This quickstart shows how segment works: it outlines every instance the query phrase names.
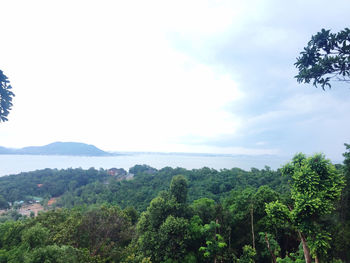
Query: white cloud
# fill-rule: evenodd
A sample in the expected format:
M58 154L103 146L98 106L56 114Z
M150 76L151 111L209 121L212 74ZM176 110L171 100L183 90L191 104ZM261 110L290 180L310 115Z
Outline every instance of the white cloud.
M291 67L297 52L320 25L319 21L339 26L346 16L332 14L326 10L316 18L311 14L316 2L305 5L304 1L284 4L277 1L123 1L55 1L34 0L30 1L6 1L2 6L2 34L7 37L1 44L0 55L2 63L0 67L11 80L16 96L9 122L0 125L0 145L18 147L28 145L43 144L58 140L67 141L81 141L94 144L107 150L177 151L239 153L278 153L278 149L261 149L273 145L268 138L259 138L260 133L269 132L271 138L278 137L285 121L308 128L314 126L325 130L325 125L346 126L346 117L340 114L349 111L347 99L322 93L317 94L289 83L294 73L285 69ZM207 141L218 142L222 138L241 138L240 148L207 146ZM230 112L228 104L239 106L250 105L253 109L243 109ZM232 68L216 60L219 52ZM333 137L339 135L343 141L348 136L332 131ZM184 144L184 138L192 138L192 145ZM244 148L244 145L253 145L260 149ZM337 7L340 13L348 13L345 9ZM316 121L325 124L317 126Z
M8 135L0 144L18 147L30 144L42 144L57 140L83 141L95 144L109 150L160 150L175 149L179 137L190 135L202 138L209 138L234 133L238 124L235 116L225 111L224 106L228 103L239 99L243 96L234 80L228 75L213 67L205 65L171 48L168 42L166 30L181 30L187 28L186 33L197 32L202 27L201 35L213 34L219 28L225 28L229 21L228 17L220 16L223 7L214 7L215 13L206 5L199 6L196 23L189 23L192 9L184 10L181 21L176 24L183 5L167 6L162 14L153 9L156 4L150 6L138 1L139 9L132 4L117 4L110 2L95 4L91 2L63 2L51 5L41 1L34 1L34 5L23 2L26 12L8 13L7 22L14 23L7 33L12 34L15 38L9 40L6 47L10 52L4 53L5 63L16 94L15 104L10 121L4 125L3 134L15 131L16 137ZM203 27L203 23L210 12L214 21ZM41 4L45 11L37 9ZM166 19L159 22L158 18ZM169 18L164 17L171 14Z

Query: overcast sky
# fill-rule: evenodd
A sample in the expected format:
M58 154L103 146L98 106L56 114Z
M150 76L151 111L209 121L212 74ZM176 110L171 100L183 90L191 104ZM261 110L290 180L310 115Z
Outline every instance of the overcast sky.
M9 77L15 94L14 106L7 123L0 123L0 145L10 147L48 144L55 141L73 141L89 143L105 150L128 151L200 152L215 153L292 155L297 152L313 153L322 152L334 160L341 160L345 142L350 143L350 86L334 82L331 90L323 91L310 85L299 85L294 78L296 58L313 35L323 28L336 32L349 26L350 2L346 0L319 1L269 1L265 0L227 1L91 1L1 0L1 17L0 68Z

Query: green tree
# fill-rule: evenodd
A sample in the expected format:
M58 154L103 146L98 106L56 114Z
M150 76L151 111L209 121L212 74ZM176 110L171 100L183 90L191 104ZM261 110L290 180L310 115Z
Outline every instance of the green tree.
M344 179L342 174L338 172L334 166L321 154L316 154L308 158L301 153L294 156L292 162L283 167L282 172L283 175L291 176L291 195L293 202L293 206L289 207L278 201L272 202L266 205L266 211L272 221L278 225L289 224L297 231L302 242L305 259L307 263L311 262L312 255L318 263L319 256L325 255L329 247L330 235L325 229L324 216L331 214L335 207L335 202L338 201L344 184Z
M191 207L195 215L198 215L205 225L206 224L207 224L214 220L215 220L216 212L215 205L215 201L211 199L207 198L202 198L197 200L196 200L192 203L190 207Z
M33 249L37 247L41 247L45 245L46 245L47 241L48 241L49 233L48 229L38 224L35 225L23 231L22 238L22 242L25 246L25 247L29 249Z
M308 83L312 82L316 88L319 84L324 91L326 86L331 87L330 80L333 79L341 81L350 82L350 28L346 28L338 33L330 33L330 30L323 29L311 38L308 44L300 54L301 56L297 58L295 65L298 69L298 75L295 76L299 83Z
M253 248L249 245L245 245L243 248L243 253L239 259L239 263L254 263L255 261L256 252L254 248Z
M8 120L7 117L12 107L12 99L14 96L14 94L11 90L12 88L9 81L7 77L3 72L4 71L0 70L0 122L4 122Z
M344 173L346 181L346 186L344 190L343 195L344 202L343 209L345 211L342 211L344 221L350 220L350 209L349 211L350 205L350 144L346 144L345 142L346 152L342 155L345 157L344 162Z
M6 209L10 206L9 205L5 198L1 195L0 196L0 209Z
M348 249L350 246L350 144L345 143L346 151L343 155L345 157L344 162L344 166L341 168L343 169L346 182L346 185L343 190L341 200L339 212L339 220L338 231L334 234L337 242L333 242L333 244L336 244L337 252L337 257L341 255L343 260L346 262L350 261L350 250Z
M182 175L178 175L173 177L170 186L170 195L174 197L177 203L186 203L187 197L187 180Z
M256 189L248 187L240 191L236 190L231 192L229 197L225 199L225 207L229 210L232 215L232 234L239 237L234 238L234 247L241 248L245 244L250 243L253 247L255 246L254 229L254 197Z
M113 258L114 261L120 261L121 250L129 244L132 238L133 232L133 228L131 224L131 220L118 206L100 206L102 207L92 209L86 212L76 211L71 211L70 216L63 221L60 225L60 231L56 231L54 239L56 244L63 245L70 245L74 247L88 249L91 256L99 256L109 258Z
M164 261L170 259L174 261L183 262L181 261L187 253L188 241L190 237L189 230L189 225L188 220L181 217L175 217L170 215L160 227L159 230L159 236L158 234L159 239L158 244L159 242L159 247L162 251L162 257Z
M138 244L142 258L150 257L152 262L184 262L187 255L187 250L189 242L190 236L189 218L188 207L186 203L187 195L187 182L183 176L175 176L172 180L169 192L163 191L156 198L152 200L147 210L141 214L137 227L137 231L139 235Z
M48 245L50 246L40 247L31 251L25 254L24 263L37 263L48 262L63 263L72 262L81 263L94 262L99 263L96 259L92 258L86 250L81 250L74 248L70 246L62 246L60 247L56 245Z
M245 244L251 244L254 249L256 249L257 254L256 259L260 262L271 261L270 255L261 254L260 252L265 250L266 244L256 243L259 232L269 232L271 227L265 209L265 204L277 200L279 197L278 193L267 186L262 186L257 189L247 188L241 191L232 191L230 196L225 199L225 207L229 210L232 215L232 245L236 250L240 250Z
M205 240L206 238L205 246L200 246L199 251L203 252L203 255L205 258L212 259L209 261L217 263L217 260L221 261L224 250L227 245L224 241L223 237L219 234L217 233L217 229L221 227L220 226L217 222L211 221L210 224L206 224L202 227L201 232L206 236Z

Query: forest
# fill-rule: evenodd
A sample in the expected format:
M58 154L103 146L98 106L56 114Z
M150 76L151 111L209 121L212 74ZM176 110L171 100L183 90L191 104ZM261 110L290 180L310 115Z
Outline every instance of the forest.
M68 169L64 170L48 169L0 177L0 205L6 212L0 216L0 262L241 262L350 262L350 215L349 211L350 197L350 145L345 144L344 163L333 165L322 153L307 157L299 152L288 164L275 171L268 167L246 171L238 168L218 170L207 168L189 170L167 167L159 170L145 165L136 165L128 171L134 178L126 180L103 169ZM29 202L33 196L42 198L45 209L36 216L21 216L16 210L15 201ZM57 197L57 203L47 207L47 201L52 197Z
M205 167L201 169L191 169L165 167L159 170L147 165L136 165L127 171L121 169L110 170L98 169L46 169L0 177L0 262L24 262L28 263L55 262L80 262L103 263L112 262L135 263L197 263L218 262L254 263L283 263L300 262L331 263L350 262L350 145L345 143L344 164L334 164L321 153L310 156L299 153L280 169L274 170L267 166L263 169L251 168L250 172L237 168L217 170ZM348 83L350 74L349 53L350 30L347 28L337 34L323 29L312 38L295 64L299 72L296 78L299 83L312 83L315 87L330 88L332 79ZM0 71L0 122L5 122L12 107L12 88L6 76ZM43 210L28 216L20 213L20 207L39 202Z

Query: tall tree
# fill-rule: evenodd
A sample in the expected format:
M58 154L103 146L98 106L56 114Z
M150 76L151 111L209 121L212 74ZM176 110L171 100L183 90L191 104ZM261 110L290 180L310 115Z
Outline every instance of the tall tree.
M173 177L170 186L170 195L173 196L178 203L185 203L187 199L187 182L183 175L178 175Z
M344 197L346 201L345 212L346 213L345 216L346 220L350 220L350 213L349 209L350 205L350 144L346 144L345 142L346 152L342 155L345 157L344 162L344 171L346 182L346 186L344 190Z
M313 256L318 263L318 257L326 254L329 247L329 242L331 239L330 234L326 231L324 223L324 216L329 215L335 208L335 202L339 200L342 189L344 186L344 179L342 174L338 172L334 166L321 154L317 154L308 158L301 153L294 156L292 162L283 167L282 173L287 176L291 176L291 191L293 202L293 206L288 207L278 201L270 203L266 205L266 212L276 224L281 224L290 223L298 233L303 245L303 249L306 263L311 262Z
M147 210L141 214L137 227L137 231L139 236L138 241L138 246L143 257L150 257L153 262L186 262L185 258L187 253L187 249L189 245L190 234L189 229L189 216L188 207L186 203L187 195L187 180L182 176L174 176L171 182L169 191L159 193L158 197L152 200Z
M341 81L350 82L350 28L346 28L338 33L330 33L330 30L323 29L311 38L308 44L300 54L301 56L297 58L295 65L299 70L298 75L295 76L299 83L311 83L316 87L320 85L324 91L326 86L331 87L330 80L333 79Z
M344 162L344 166L343 166L346 183L346 185L343 190L342 195L340 207L340 218L339 222L338 235L336 236L337 240L337 246L340 251L338 249L338 254L342 254L342 257L345 262L350 262L350 249L349 251L350 243L350 144L345 143L346 151L343 155L345 157Z
M14 94L11 90L12 88L9 81L7 77L3 72L4 71L0 70L0 122L4 122L8 120L7 117L12 107L12 99L14 96Z

